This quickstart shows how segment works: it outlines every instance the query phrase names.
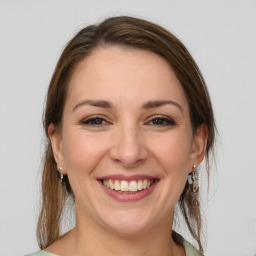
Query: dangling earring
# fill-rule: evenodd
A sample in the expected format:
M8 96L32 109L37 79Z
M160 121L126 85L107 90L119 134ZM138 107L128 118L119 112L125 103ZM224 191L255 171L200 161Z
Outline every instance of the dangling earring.
M62 166L60 167L59 167L58 171L59 169L59 174L61 182L62 184L63 180L63 176L64 177L62 172L63 170Z
M197 194L199 192L198 177L196 166L194 163L193 168L192 174L191 172L188 176L188 183L190 184L190 188L193 193Z

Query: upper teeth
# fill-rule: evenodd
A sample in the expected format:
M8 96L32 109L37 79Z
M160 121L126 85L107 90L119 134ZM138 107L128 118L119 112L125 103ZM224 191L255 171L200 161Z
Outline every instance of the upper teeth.
M134 180L127 182L129 181L123 180L113 180L109 179L107 180L103 180L103 184L109 188L114 190L126 192L129 191L133 191L133 192L149 188L153 183L153 180L146 180L148 179L142 180Z

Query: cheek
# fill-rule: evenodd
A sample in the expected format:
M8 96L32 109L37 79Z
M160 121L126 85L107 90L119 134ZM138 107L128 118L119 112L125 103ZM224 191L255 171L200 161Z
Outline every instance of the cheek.
M176 132L178 133L173 133L168 136L158 136L156 144L156 139L153 144L153 140L151 144L152 153L163 168L167 174L171 172L173 174L177 173L178 175L182 172L187 173L189 166L190 162L191 148L191 137L186 133L180 133Z
M190 164L191 144L191 138L185 133L174 133L169 136L165 136L161 139L158 135L158 143L155 143L153 148L152 153L157 162L156 164L160 166L163 171L162 174L168 184L168 189L174 189L181 192L184 187L187 177L189 169Z
M173 210L175 205L179 199L187 180L188 173L190 166L191 139L186 133L178 133L173 136L167 136L156 143L155 142L154 150L152 153L157 162L156 161L156 165L161 167L161 175L162 180L161 191L161 195L159 198L159 202L165 202L165 211L162 212L168 213Z
M107 149L107 138L97 135L92 134L88 134L83 131L75 131L67 133L63 142L64 155L66 167L68 174L71 175L75 173L80 175L89 174L92 172L103 156Z

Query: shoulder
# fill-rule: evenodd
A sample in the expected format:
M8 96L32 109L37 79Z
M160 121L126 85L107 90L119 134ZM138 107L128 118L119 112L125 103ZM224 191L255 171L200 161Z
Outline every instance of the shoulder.
M36 252L35 252L31 254L25 255L26 256L58 256L58 255L44 251L45 250L41 250Z
M186 256L199 256L198 252L194 246L189 243L189 242L184 239L183 244L184 247L186 252Z

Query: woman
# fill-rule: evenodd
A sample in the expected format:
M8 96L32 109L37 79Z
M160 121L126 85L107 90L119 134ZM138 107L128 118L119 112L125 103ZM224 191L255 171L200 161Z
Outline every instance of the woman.
M30 255L162 255L190 255L203 255L203 248L201 240L202 224L198 191L198 167L205 157L207 163L214 144L215 124L209 95L200 71L184 45L173 35L161 27L144 20L128 17L117 17L108 19L96 26L89 26L83 29L68 43L58 62L49 87L46 105L44 125L48 142L45 154L42 187L42 208L38 223L38 239L41 251ZM60 224L67 198L73 198L76 214L76 226L64 235L60 235ZM195 241L197 250L173 230L176 204L180 208L180 212L184 218L188 229Z

